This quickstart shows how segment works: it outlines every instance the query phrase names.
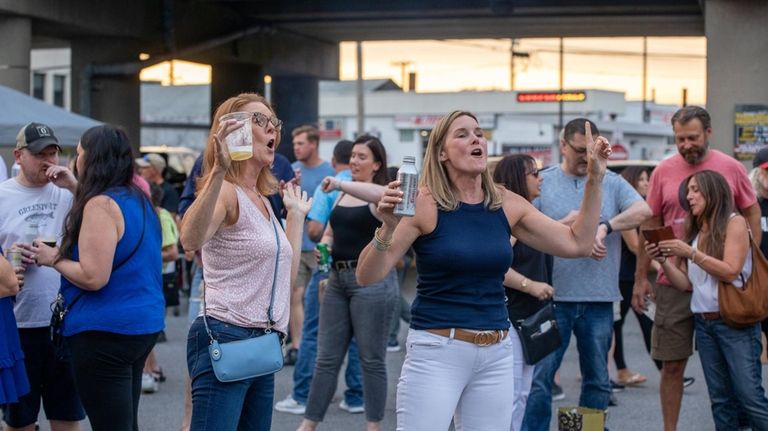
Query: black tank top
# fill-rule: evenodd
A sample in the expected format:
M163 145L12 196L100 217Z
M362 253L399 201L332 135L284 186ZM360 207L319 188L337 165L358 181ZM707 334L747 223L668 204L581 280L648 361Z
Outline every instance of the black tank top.
M333 238L332 257L334 261L352 260L356 260L361 252L372 239L376 228L380 226L381 222L373 216L368 204L360 206L348 207L337 205L332 211L330 217L330 224L333 230Z

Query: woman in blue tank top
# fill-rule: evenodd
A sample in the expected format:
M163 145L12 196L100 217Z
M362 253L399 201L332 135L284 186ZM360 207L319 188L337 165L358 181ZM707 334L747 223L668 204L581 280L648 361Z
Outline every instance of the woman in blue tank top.
M417 257L417 296L413 304L411 326L406 344L407 352L397 390L397 430L447 430L453 417L457 429L505 430L511 427L514 385L514 358L503 284L512 259L511 235L545 253L566 257L589 256L599 220L601 184L610 150L605 137L593 139L587 127L589 173L580 215L570 228L542 215L525 199L494 184L487 166L487 143L475 115L464 111L454 111L441 119L432 131L426 151L415 216L401 220L393 214L394 205L402 199L398 181L390 183L378 207L383 224L360 255L356 273L358 284L367 285L383 279L412 245Z
M147 196L133 184L134 164L131 148L125 130L109 125L102 125L86 130L77 147L76 167L79 180L72 207L67 217L61 247L50 247L36 240L33 245L38 264L52 267L62 274L61 292L68 311L63 323L63 332L71 355L77 389L93 430L119 430L130 431L138 429L137 418L143 365L164 325L164 307L161 272L161 234L159 221Z

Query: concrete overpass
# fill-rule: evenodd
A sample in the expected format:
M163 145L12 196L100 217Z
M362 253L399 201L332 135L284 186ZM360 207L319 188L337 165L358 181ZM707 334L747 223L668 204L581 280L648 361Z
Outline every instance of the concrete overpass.
M768 0L395 0L382 1L310 0L141 0L130 1L64 0L0 0L0 84L29 92L29 50L34 47L70 46L72 53L72 110L126 127L134 141L139 137L139 69L173 57L212 65L212 102L215 106L225 98L242 90L263 91L263 75L273 75L272 98L286 122L286 132L296 125L317 120L317 79L337 79L340 40L398 40L448 38L495 38L617 36L706 36L708 41L707 104L714 117L714 145L731 152L734 104L768 102L765 74L768 67L768 26L763 25L768 14ZM150 53L150 60L138 61L139 53Z

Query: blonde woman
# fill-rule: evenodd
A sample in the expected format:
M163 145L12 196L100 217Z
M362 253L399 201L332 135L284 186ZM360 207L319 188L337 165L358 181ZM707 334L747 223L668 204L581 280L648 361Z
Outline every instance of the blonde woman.
M493 183L487 164L487 142L474 114L464 111L454 111L442 118L430 134L414 217L400 219L393 214L394 205L402 199L398 181L391 183L377 206L383 223L360 256L356 273L358 284L367 285L382 280L412 245L416 254L418 277L417 296L413 304L411 326L406 344L407 352L397 391L397 430L447 430L453 416L457 429L509 430L512 417L514 384L513 340L508 335L510 327L502 282L513 258L509 235L547 253L567 257L590 255L599 219L601 186L609 150L606 138L593 139L587 126L589 175L579 216L570 228L543 215L523 198Z

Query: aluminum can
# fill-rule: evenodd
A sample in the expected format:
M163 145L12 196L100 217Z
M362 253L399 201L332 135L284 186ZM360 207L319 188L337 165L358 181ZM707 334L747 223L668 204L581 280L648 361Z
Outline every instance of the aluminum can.
M418 189L419 174L415 164L415 156L404 156L402 164L398 171L398 179L400 182L400 190L403 192L402 201L395 206L394 214L398 216L407 216L411 217L415 215L416 203L416 197Z
M318 263L318 272L324 273L328 273L330 270L330 255L328 245L324 243L320 243L315 246L320 255Z
M6 253L6 257L9 262L14 269L22 266L22 254L20 250L16 249L11 249Z

